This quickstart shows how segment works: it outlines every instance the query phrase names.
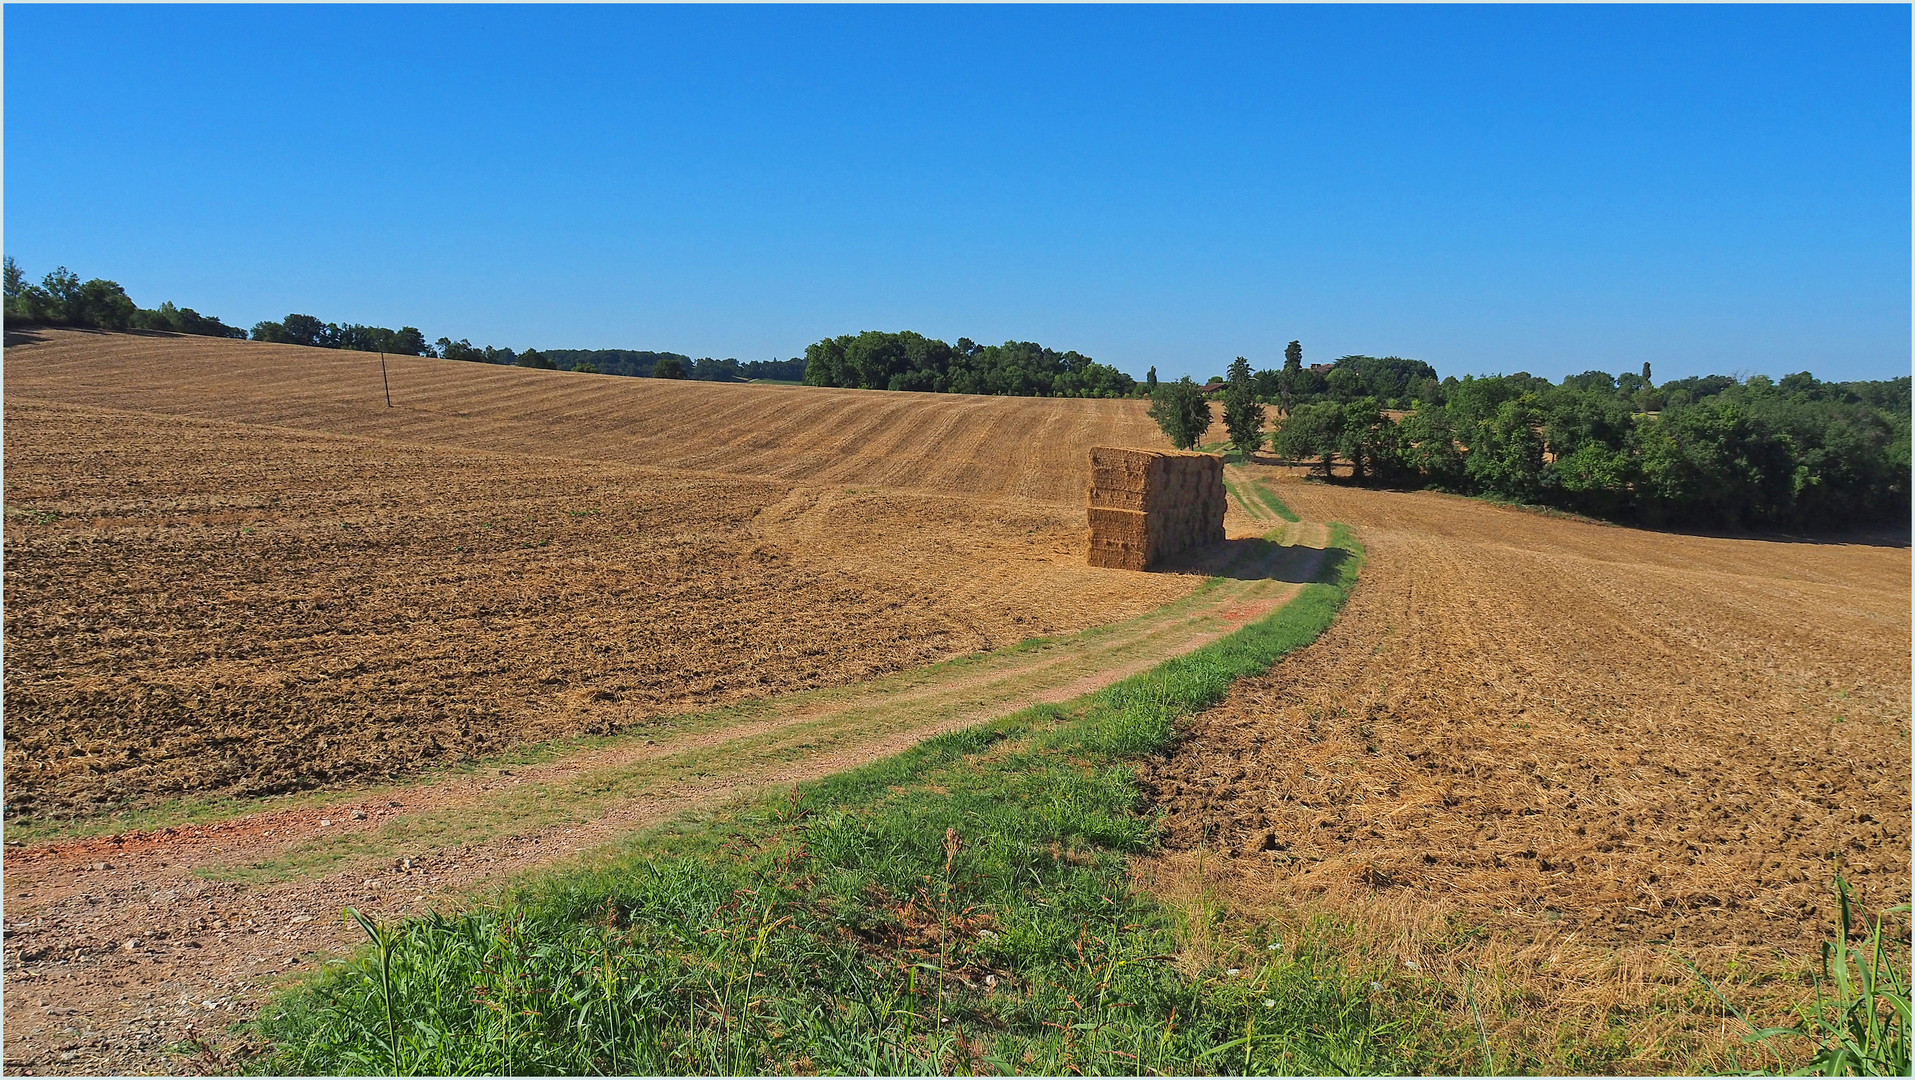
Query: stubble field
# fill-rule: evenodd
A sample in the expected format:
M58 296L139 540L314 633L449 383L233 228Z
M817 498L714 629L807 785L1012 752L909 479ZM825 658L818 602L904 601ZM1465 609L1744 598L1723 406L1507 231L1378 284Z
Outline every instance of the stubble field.
M632 728L672 711L835 684L1122 619L1191 591L1200 577L1097 571L1082 565L1081 459L1092 440L1138 438L1134 402L1073 402L1047 416L1034 402L965 401L948 417L915 394L902 415L885 395L537 373L421 359L397 362L399 391L429 363L438 407L341 398L353 370L377 357L236 342L50 331L7 351L7 815L72 817L189 794L249 795L404 774L430 762L479 757L525 741ZM874 450L867 409L926 438Z
M1290 470L1256 469L1303 517L1351 522L1369 550L1364 577L1338 621L1316 644L1236 687L1223 705L1199 718L1178 752L1146 769L1146 787L1164 810L1169 851L1148 873L1174 892L1198 879L1245 913L1301 921L1327 914L1436 979L1466 1026L1478 1022L1463 1003L1503 1018L1511 1052L1602 1043L1596 1056L1529 1059L1539 1071L1690 1070L1690 1050L1726 1069L1745 1029L1728 1017L1706 1038L1688 1018L1709 999L1684 963L1700 960L1749 1007L1799 1001L1801 968L1836 923L1835 874L1848 878L1871 913L1908 900L1910 889L1910 558L1905 536L1865 543L1811 543L1666 534L1546 516L1441 494L1368 491L1303 481Z
M174 798L345 785L569 734L646 729L690 708L860 682L919 664L1148 613L1198 588L1200 575L1096 570L1083 565L1088 446L1164 444L1137 402L1000 399L619 379L395 357L388 410L372 355L199 339L43 331L9 343L6 406L6 808L10 821L82 816ZM1443 983L1432 992L1487 1009L1500 1046L1624 1043L1530 1062L1535 1068L1664 1071L1693 1064L1696 983L1676 959L1772 958L1791 979L1828 928L1838 869L1875 908L1909 895L1910 562L1906 542L1815 543L1660 534L1533 514L1437 494L1380 492L1303 482L1294 470L1247 466L1310 523L1350 522L1369 551L1364 578L1325 637L1238 688L1142 779L1165 818L1165 853L1139 864L1142 883L1175 902L1193 883L1250 915L1301 923L1321 914L1368 927L1369 943ZM97 855L40 851L35 916L65 934L100 909L53 886ZM1568 1037L1521 1019L1568 1009L1587 1030ZM158 870L133 863L108 870L148 891ZM1764 991L1792 1003L1799 988L1785 979ZM1727 1021L1703 1053L1736 1043ZM1177 642L1224 630L1162 630Z

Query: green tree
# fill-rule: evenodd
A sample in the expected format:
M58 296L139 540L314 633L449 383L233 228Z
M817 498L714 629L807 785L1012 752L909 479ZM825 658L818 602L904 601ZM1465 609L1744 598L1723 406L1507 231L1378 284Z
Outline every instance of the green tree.
M23 272L9 258L5 267L6 290L5 310L10 320L57 325L122 330L131 327L139 310L118 283L98 278L82 282L75 273L62 266L47 274L37 286L26 283Z
M1281 424L1273 435L1272 446L1277 455L1284 460L1299 462L1317 458L1324 480L1331 479L1333 462L1343 442L1344 409L1334 403L1324 402L1298 406Z
M401 355L415 356L430 355L431 351L421 331L416 328L407 326L391 334L385 351Z
M1153 364L1147 371L1145 386L1147 395L1154 395L1159 383L1156 369Z
M655 378L685 380L689 375L685 364L675 356L664 356L657 361L652 370L651 377Z
M1198 386L1187 375L1175 382L1161 383L1151 399L1148 414L1177 449L1188 450L1196 446L1212 423L1208 401Z
M1462 452L1458 445L1449 410L1440 405L1424 403L1397 424L1397 436L1404 467L1419 477L1423 483L1445 490L1461 491L1466 483Z
M517 356L516 365L525 368L547 370L553 370L557 367L554 362L538 352L536 349L528 348Z
M1807 480L1806 470L1798 472L1793 441L1785 434L1778 434L1736 402L1713 398L1668 410L1658 421L1647 424L1640 437L1644 500L1652 518L1664 521L1722 523L1731 528L1789 519L1799 485Z
M1246 358L1239 356L1230 366L1226 386L1223 392L1223 421L1230 440L1239 452L1247 458L1261 448L1263 443L1264 409L1256 398L1251 368Z
M1331 398L1340 403L1350 402L1366 395L1369 386L1356 366L1339 362L1325 375L1326 391Z
M1294 340L1286 346L1279 391L1281 414L1286 417L1290 415L1302 368L1302 349L1298 340Z
M310 315L291 313L278 323L260 324L270 327L277 327L282 336L277 339L285 343L322 347L327 344L327 324Z
M180 308L168 300L155 309L143 309L135 312L130 324L133 328L205 336L233 338L246 338L246 331L236 327L227 326L216 317L201 315L191 308Z
M1563 501L1577 511L1602 516L1616 516L1627 506L1630 485L1638 472L1631 454L1593 441L1584 444L1571 454L1560 458L1549 467L1551 486L1563 492Z
M80 279L63 265L43 276L40 289L50 300L49 313L52 321L69 325L79 301Z
M1352 464L1352 481L1359 483L1371 478L1392 479L1401 472L1401 457L1396 426L1383 412L1377 398L1366 396L1343 405L1341 422L1336 436L1336 452Z
M1544 442L1539 430L1541 418L1530 394L1500 402L1490 415L1475 425L1469 435L1469 451L1465 459L1465 470L1470 480L1479 490L1508 499L1525 502L1539 502L1543 488Z

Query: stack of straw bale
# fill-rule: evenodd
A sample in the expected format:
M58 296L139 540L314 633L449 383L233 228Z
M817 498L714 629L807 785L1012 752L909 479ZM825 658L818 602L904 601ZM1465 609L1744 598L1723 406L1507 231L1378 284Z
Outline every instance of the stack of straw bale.
M1097 447L1090 450L1092 478L1089 496L1090 558L1091 566L1143 570L1175 552L1223 541L1226 495L1222 480L1223 461L1220 456L1194 452Z

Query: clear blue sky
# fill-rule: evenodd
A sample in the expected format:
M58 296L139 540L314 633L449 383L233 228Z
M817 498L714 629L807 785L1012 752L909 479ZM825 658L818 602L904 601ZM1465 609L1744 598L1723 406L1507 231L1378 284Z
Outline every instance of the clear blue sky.
M1713 371L1885 379L1911 371L1910 11L1907 7L909 8L372 7L5 7L4 248L35 278L57 263L121 282L144 307L169 299L242 325L294 311L518 348L629 347L751 359L795 356L818 337L873 328L1071 347L1132 372L1215 374L1238 353L1271 367L1294 337L1312 362L1354 352L1420 357L1445 374L1654 369L1658 379Z

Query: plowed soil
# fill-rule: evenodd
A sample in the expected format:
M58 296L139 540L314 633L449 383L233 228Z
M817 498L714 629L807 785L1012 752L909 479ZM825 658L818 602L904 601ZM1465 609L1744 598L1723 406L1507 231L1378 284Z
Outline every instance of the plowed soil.
M1910 888L1910 552L1890 543L1808 543L1663 534L1544 516L1434 493L1385 493L1305 482L1264 468L1285 500L1308 519L1352 522L1369 551L1365 575L1337 624L1315 644L1234 690L1149 777L1174 847L1224 855L1223 873L1240 902L1303 909L1378 901L1527 935L1540 926L1584 944L1759 945L1806 950L1832 926L1831 877L1839 867L1873 908L1907 900Z
M41 330L8 334L7 396L387 439L412 443L728 474L810 486L864 486L1082 506L1089 479L1087 451L1094 444L1169 448L1138 400L1034 399L695 382L532 371L431 358L387 357L393 407L386 408L377 354L193 337Z
M1198 577L1112 573L1083 566L1082 503L1090 444L1162 442L1137 402L995 399L570 375L420 358L387 357L395 406L385 406L377 355L189 337L48 330L10 333L7 351L7 818L56 819L154 803L176 795L258 795L326 783L402 775L430 762L485 755L517 742L626 728L658 713L858 679L1135 615L1192 589Z
M738 429L766 430L796 408L787 388L623 386L630 381L490 369L520 390L482 397L509 421L477 414L416 417L400 439L370 406L287 408L253 381L307 379L271 350L212 343L221 363L208 365L189 341L52 333L7 355L7 774L9 814L85 815L177 796L256 795L309 786L333 791L202 824L29 844L12 827L6 857L6 1071L83 1073L205 1071L220 1061L166 1053L187 1038L218 1045L275 983L355 944L343 904L390 917L419 910L727 798L840 770L1033 702L1065 700L1192 649L1274 609L1311 577L1323 529L1290 526L1294 548L1248 540L1277 524L1231 511L1234 542L1193 555L1178 571L1142 574L1085 567L1081 481L1088 444L1143 440L1126 419L1135 403L1050 403L1068 424L1047 421L1042 403L932 399L971 417L949 437L974 457L956 470L912 443L903 469L872 459L846 472L827 454L812 473L752 472L736 452L703 469L638 465L563 426L564 410L616 409L634 431L678 423L701 402L730 403ZM528 740L614 732L544 763L375 784ZM788 429L788 459L843 433L843 408ZM560 383L583 380L604 400L563 385L557 412L513 413ZM936 668L923 663L1042 636L1055 640ZM300 364L335 364L334 354L291 349ZM1021 459L993 456L992 441L1025 447Z

